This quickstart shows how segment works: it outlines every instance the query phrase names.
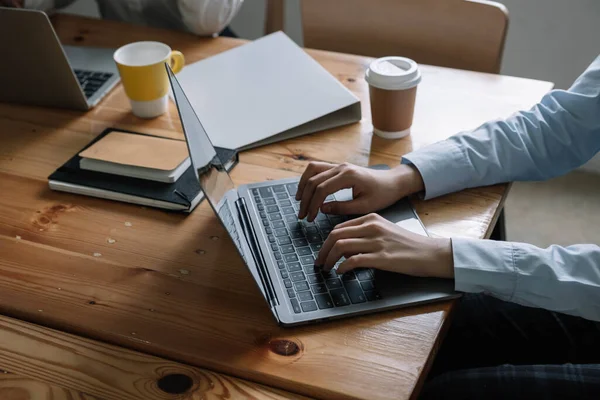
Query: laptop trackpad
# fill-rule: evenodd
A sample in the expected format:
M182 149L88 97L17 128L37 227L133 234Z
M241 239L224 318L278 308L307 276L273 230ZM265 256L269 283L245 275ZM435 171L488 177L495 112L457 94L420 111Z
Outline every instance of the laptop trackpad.
M421 223L417 218L414 217L399 221L396 222L396 225L409 231L423 236L428 236Z
M338 201L349 201L353 199L352 189L342 189L335 193L334 194L335 200Z

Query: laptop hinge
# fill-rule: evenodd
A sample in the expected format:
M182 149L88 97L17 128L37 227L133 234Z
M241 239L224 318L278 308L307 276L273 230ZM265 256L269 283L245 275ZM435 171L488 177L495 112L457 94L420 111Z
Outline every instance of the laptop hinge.
M235 202L239 217L240 223L244 232L244 234L256 265L270 306L273 310L279 303L270 276L268 272L265 260L257 240L254 228L250 217L249 216L247 206L244 198L239 197Z

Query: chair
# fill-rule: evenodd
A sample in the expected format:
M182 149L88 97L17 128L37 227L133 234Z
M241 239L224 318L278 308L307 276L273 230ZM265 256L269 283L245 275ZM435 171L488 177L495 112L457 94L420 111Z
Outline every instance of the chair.
M281 30L284 30L284 0L266 0L265 19L265 33L268 34Z
M508 15L506 7L498 3L485 0L300 0L305 47L377 57L392 55L408 56L420 63L499 74L508 23ZM269 0L275 4L281 1Z

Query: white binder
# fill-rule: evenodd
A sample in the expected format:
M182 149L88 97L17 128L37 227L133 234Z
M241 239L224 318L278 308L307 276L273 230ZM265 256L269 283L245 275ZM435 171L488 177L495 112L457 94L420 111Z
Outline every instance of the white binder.
M179 73L177 77L214 145L231 149L247 149L355 122L361 119L360 100L281 31L187 66Z

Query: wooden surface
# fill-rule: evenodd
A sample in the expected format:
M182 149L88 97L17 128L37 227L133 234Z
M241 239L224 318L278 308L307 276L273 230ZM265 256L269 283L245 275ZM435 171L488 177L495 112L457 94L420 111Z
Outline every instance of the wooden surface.
M500 3L483 0L301 0L304 41L306 47L375 57L392 56L403 56L411 58L420 63L499 74L508 23L506 7Z
M6 371L0 371L0 399L5 400L103 400L96 397L83 393L34 379L13 374Z
M219 374L203 369L196 368L57 331L6 317L0 317L0 366L5 373L0 373L0 400L49 399L159 400L242 399L256 398L265 399L303 399L303 397Z
M447 302L291 329L278 327L226 234L205 202L188 216L143 207L49 191L46 177L108 126L181 137L180 125L175 112L147 122L133 117L120 85L96 108L87 113L0 104L0 313L10 316L313 397L405 399L415 395L439 342L451 304ZM418 94L413 135L400 141L372 138L367 87L363 77L369 58L316 51L308 52L362 100L363 120L359 123L245 152L232 175L237 184L300 175L308 160L348 161L363 165L386 163L397 166L400 155L484 122L533 104L551 87L550 83L425 66ZM232 39L199 39L190 35L60 15L54 19L60 38L67 44L117 46L133 40L160 40L184 52L189 63L243 43ZM428 229L435 235L484 238L506 194L506 185L470 190L415 205Z

